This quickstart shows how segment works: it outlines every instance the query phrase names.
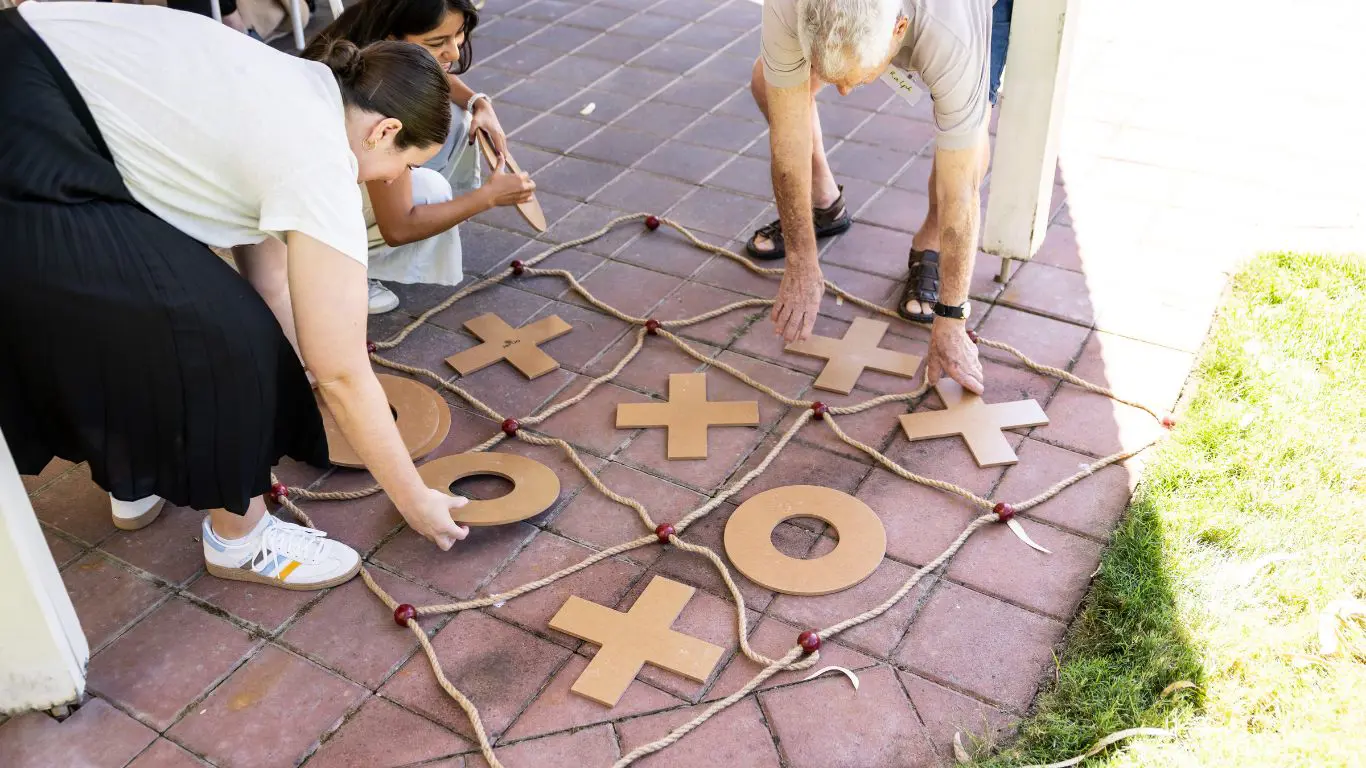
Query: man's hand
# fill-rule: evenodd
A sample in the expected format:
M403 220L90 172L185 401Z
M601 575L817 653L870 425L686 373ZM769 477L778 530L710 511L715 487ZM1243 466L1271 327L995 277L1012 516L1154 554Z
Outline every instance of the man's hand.
M983 392L983 375L976 346L967 335L965 321L936 317L932 325L927 368L928 379L931 385L946 376L952 379L969 391L979 395Z
M506 136L491 104L487 99L481 99L476 103L472 117L468 140L469 145L474 145L478 131L483 130L488 136L496 154L501 157L506 157L508 153Z
M824 280L819 265L813 260L789 259L771 313L771 318L775 326L775 333L780 335L789 343L808 338L812 331L824 292Z

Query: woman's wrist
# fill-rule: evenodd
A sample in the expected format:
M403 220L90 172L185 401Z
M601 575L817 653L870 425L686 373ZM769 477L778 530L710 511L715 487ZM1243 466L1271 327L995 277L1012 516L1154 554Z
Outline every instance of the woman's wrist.
M474 93L467 102L465 106L466 111L472 114L476 113L481 104L488 109L492 109L491 99L487 94L481 93Z

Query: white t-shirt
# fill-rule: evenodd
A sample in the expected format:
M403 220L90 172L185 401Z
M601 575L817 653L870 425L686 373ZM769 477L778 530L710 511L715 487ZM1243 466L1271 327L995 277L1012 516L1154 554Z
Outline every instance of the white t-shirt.
M909 21L908 31L890 65L918 73L928 86L933 103L937 146L947 149L965 149L977 141L991 113L988 95L989 53L993 0L902 0L903 10ZM777 88L795 87L810 82L810 63L798 40L799 0L764 0L761 31L761 53L766 81ZM889 43L892 29L887 30Z
M162 219L201 242L218 247L257 243L293 230L310 236L362 263L367 262L367 239L357 178L359 166L347 140L342 97L331 71L325 65L287 55L203 16L155 6L86 2L25 2L18 9L57 58L87 104L133 197Z

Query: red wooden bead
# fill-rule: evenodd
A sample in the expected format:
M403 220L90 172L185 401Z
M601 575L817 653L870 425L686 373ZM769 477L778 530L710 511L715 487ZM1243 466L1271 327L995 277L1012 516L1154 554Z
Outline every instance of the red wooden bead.
M271 486L270 493L272 497L277 502L288 495L288 487L281 483L275 483Z
M1166 415L1161 419L1161 423L1164 428L1170 429L1174 427L1176 423L1176 419L1170 415Z
M814 418L819 420L824 418L829 409L827 405L820 401L812 402L811 408L814 413Z
M394 619L396 624L401 627L406 627L408 621L417 618L417 613L415 607L410 604L401 604L394 610Z
M979 343L979 335L973 330L969 329L965 332L969 338L974 344Z
M515 435L520 427L519 423L516 419L508 418L503 421L501 427L504 433L510 436Z
M368 353L373 354L377 351L378 348L375 342L371 341L367 341L366 346Z
M802 648L804 655L809 655L819 650L821 643L821 639L817 632L810 630L806 630L801 633L798 638L798 644Z
M1016 510L1011 504L1004 502L1000 502L995 505L993 510L1001 522L1005 522L1011 519L1015 514Z
M676 531L675 527L671 524L667 523L662 523L656 527L655 532L657 536L662 543L669 543L671 536L675 535Z
M656 335L658 330L660 327L660 322L656 319L650 318L645 321L645 327L648 333L652 335Z
M661 223L660 219L654 215L650 215L646 217L645 222L647 228L652 231L658 229Z
M510 263L514 275L523 275L525 268L525 264L520 260L515 260Z

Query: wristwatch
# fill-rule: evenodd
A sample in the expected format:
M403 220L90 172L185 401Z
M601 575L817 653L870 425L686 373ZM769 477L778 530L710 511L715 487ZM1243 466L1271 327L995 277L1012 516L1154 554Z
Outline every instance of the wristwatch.
M965 302L960 305L946 305L935 301L933 308L934 315L952 319L966 319L970 313L970 302Z

